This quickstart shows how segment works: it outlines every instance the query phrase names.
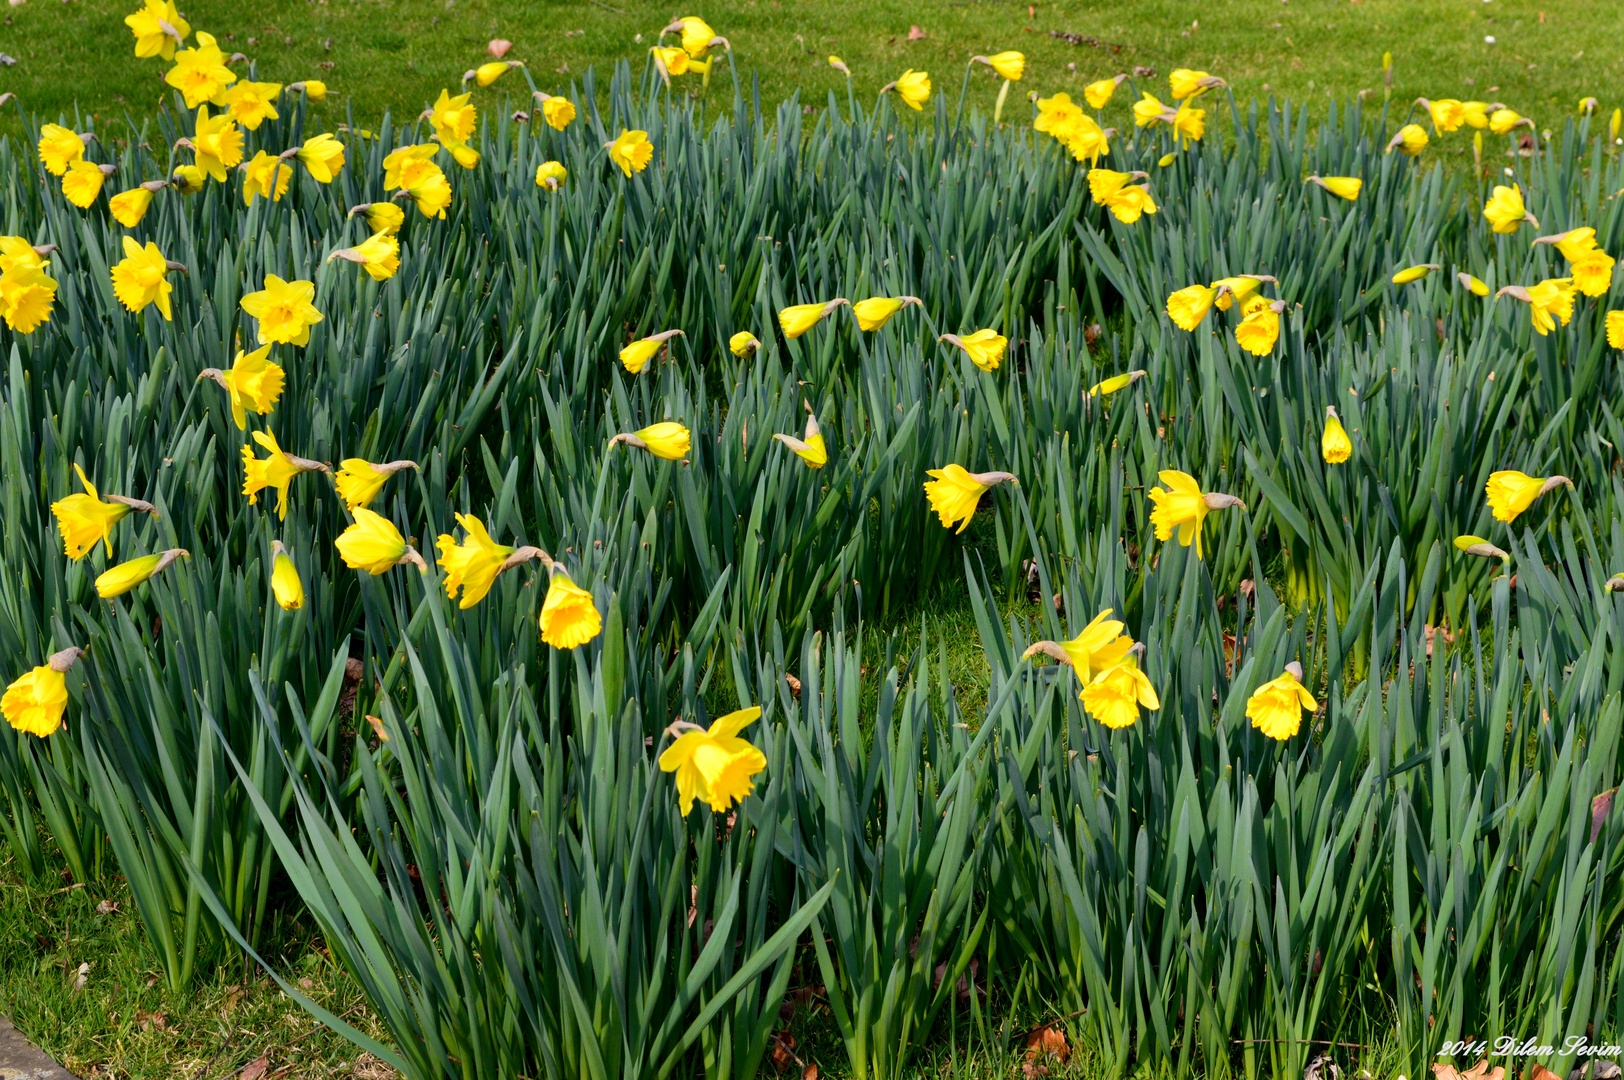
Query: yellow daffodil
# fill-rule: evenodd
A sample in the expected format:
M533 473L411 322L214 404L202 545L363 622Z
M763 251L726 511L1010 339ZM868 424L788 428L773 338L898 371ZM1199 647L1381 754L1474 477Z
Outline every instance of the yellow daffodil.
M681 35L683 48L693 60L703 59L717 36L711 26L698 16L687 16L675 20L662 30L662 34L677 33Z
M1391 279L1393 284L1402 285L1416 282L1427 276L1430 272L1441 269L1441 264L1420 264L1403 269L1394 274Z
M930 97L931 85L928 72L908 69L892 83L882 88L881 93L894 89L903 102L916 111L920 111Z
M1163 168L1170 167L1177 159L1177 152L1170 152L1158 159L1158 167Z
M166 73L164 82L182 92L187 108L196 108L220 95L221 91L238 79L225 62L225 55L212 35L199 31L196 35L197 44L193 48L180 50L175 55L176 66Z
M1237 497L1222 493L1203 493L1195 479L1187 473L1175 470L1161 470L1158 475L1160 482L1168 486L1166 490L1159 486L1151 488L1147 495L1156 507L1150 518L1158 540L1168 541L1176 528L1181 546L1195 545L1197 559L1202 557L1201 535L1203 519L1212 511L1235 507L1245 510L1245 505Z
M1158 122L1169 123L1176 114L1175 110L1169 108L1148 92L1142 92L1142 99L1132 107L1136 127L1146 127Z
M1565 259L1572 263L1600 249L1595 238L1595 229L1590 227L1581 227L1561 233L1538 237L1532 242L1534 246L1547 245L1554 245Z
M827 57L827 62L830 67L840 72L849 79L851 78L851 73L847 65L843 62L841 58L835 55L831 55Z
M420 159L411 159L404 163L399 174L402 189L397 197L409 197L422 215L427 218L444 218L452 198L452 191L444 173L434 162Z
M257 340L261 344L272 342L303 346L308 343L311 327L325 318L314 306L315 287L313 282L301 280L286 281L274 275L265 275L263 291L246 294L240 301L241 308L258 322Z
M25 238L17 236L0 236L0 273L10 272L14 270L43 272L50 267L46 257L56 250L56 245L50 245L36 248Z
M1005 51L989 56L973 56L970 63L980 62L992 68L1000 76L1010 82L1020 81L1024 72L1025 58L1023 54L1017 51Z
M1084 95L1089 105L1097 110L1104 109L1110 102L1117 87L1128 77L1124 74L1120 74L1111 78L1103 79L1087 85L1084 89Z
M1352 443L1333 406L1327 406L1321 445L1323 461L1333 464L1345 463L1350 457L1352 452Z
M335 489L347 508L351 510L369 505L381 491L391 476L405 469L416 469L418 464L409 460L398 460L380 464L375 464L359 458L350 458L341 460L339 471L334 476Z
M602 622L591 593L577 585L557 561L549 564L550 580L539 621L542 642L558 649L573 649L592 640L601 632Z
M1527 212L1518 185L1508 187L1497 185L1485 205L1482 215L1490 222L1493 232L1501 234L1513 234L1526 221L1538 225L1532 215Z
M107 570L96 578L95 587L100 597L110 599L123 595L150 580L180 557L189 557L189 553L183 549L170 549L161 553L148 555L119 564Z
M1147 187L1138 185L1130 185L1119 190L1106 197L1102 202L1118 220L1125 224L1135 224L1144 213L1154 214L1157 212L1157 207Z
M1101 672L1083 689L1081 697L1086 712L1106 728L1119 729L1133 725L1139 719L1139 706L1152 710L1159 710L1159 699L1153 686L1131 657L1127 658Z
M607 145L611 161L628 177L647 168L653 156L653 148L646 131L623 129L621 135Z
M254 158L241 167L244 173L242 192L244 204L250 205L256 196L279 201L288 188L293 172L292 164L278 156L270 156L262 150L257 152Z
M760 717L762 709L756 706L731 713L714 721L708 730L691 724L682 724L682 733L659 757L661 771L675 772L679 805L684 818L691 811L696 798L703 800L715 813L724 813L754 791L752 777L766 768L766 757L751 744L737 735L742 729Z
M354 247L333 251L328 260L341 259L361 266L369 276L378 281L387 280L397 272L400 265L398 239L387 233L375 233L364 242Z
M688 53L682 48L654 46L650 50L659 71L668 78L671 75L682 75L688 71L691 59Z
M495 543L480 520L473 515L455 514L456 520L466 532L465 541L459 545L450 534L441 534L436 541L441 554L438 564L446 569L446 593L448 598L455 598L460 588L462 592L459 609L468 609L480 602L488 593L498 575L504 571L540 555L537 548L520 549ZM523 557L514 561L510 558L522 553Z
M1489 122L1488 115L1489 104L1483 102L1475 101L1467 101L1462 103L1463 117L1465 123L1476 129L1483 129L1487 127Z
M168 185L166 181L149 181L137 187L120 193L109 200L109 210L114 219L121 225L127 228L135 228L140 222L151 205L156 191L161 190Z
M1467 121L1467 113L1462 103L1455 99L1440 99L1434 102L1424 98L1418 98L1417 103L1428 109L1436 133L1450 133L1455 131Z
M545 94L540 91L535 91L534 96L541 106L543 118L548 125L559 131L564 131L577 115L575 106L567 98Z
M672 421L664 421L632 433L619 433L610 440L609 448L621 443L646 450L655 456L665 460L676 461L682 460L691 447L691 434L682 424Z
M956 464L950 464L941 469L927 470L927 475L934 478L923 485L932 511L938 515L944 528L951 528L955 522L959 523L958 533L962 533L967 527L977 508L981 495L997 484L1007 481L1019 484L1012 473L997 471L973 474Z
M211 378L229 393L234 422L240 430L246 430L246 414L251 411L257 415L267 415L274 411L275 405L283 390L285 373L283 368L268 359L271 347L269 343L248 354L238 350L232 368L223 371L212 367L199 373L198 379Z
M1385 149L1389 153L1396 149L1411 157L1417 156L1425 150L1429 141L1426 131L1417 124L1408 124L1401 128L1392 138Z
M415 144L400 147L387 154L382 162L385 171L384 178L384 189L388 191L403 187L404 176L408 169L416 163L432 163L438 151L438 147L433 144Z
M0 700L0 712L13 729L44 738L59 730L69 699L65 676L77 660L86 654L83 649L71 647L49 656L46 664L35 667L9 684Z
M815 416L808 415L804 440L793 436L777 433L773 434L773 439L781 442L805 462L811 468L822 469L828 461L827 449Z
M1475 295L1481 297L1488 297L1491 291L1488 285L1478 278L1466 272L1460 272L1457 277L1463 287Z
M548 161L537 167L535 176L536 184L555 193L567 179L567 169L559 161Z
M62 178L62 190L68 201L81 208L88 208L98 196L108 176L117 170L111 165L102 165L82 159L72 163Z
M1213 286L1194 284L1172 293L1168 297L1165 310L1176 326L1192 333L1205 318L1214 305L1219 289Z
M1278 284L1278 280L1269 275L1255 274L1243 274L1214 280L1211 285L1217 292L1213 299L1213 304L1219 311L1227 311L1237 303L1244 311L1248 302L1255 296L1264 283Z
M345 146L330 134L322 133L307 139L298 150L296 156L314 179L321 183L331 183L337 173L344 168L345 160Z
M1039 654L1047 655L1072 668L1083 690L1100 673L1122 662L1134 645L1133 639L1123 633L1124 623L1110 618L1114 611L1108 608L1096 615L1075 639L1062 642L1043 640L1035 642L1025 650L1021 659L1028 659Z
M844 298L837 298L825 303L817 303L794 305L781 310L778 317L782 331L786 338L792 339L800 337L811 329L840 306L849 302Z
M1188 101L1180 105L1171 122L1171 127L1183 146L1187 146L1192 142L1201 140L1204 135L1204 118L1207 112L1203 109L1194 108Z
M154 303L167 322L172 319L170 297L173 288L166 278L168 271L186 269L182 265L165 259L154 242L148 242L144 247L128 236L122 238L125 258L111 268L111 278L116 297L129 311L137 312Z
M1107 397L1114 394L1127 387L1139 379L1146 377L1148 373L1140 368L1099 382L1089 389L1088 396L1092 398L1097 397Z
M1545 280L1531 287L1505 286L1495 296L1509 295L1530 305L1530 311L1533 328L1542 336L1548 335L1559 323L1565 327L1572 318L1574 286L1571 278Z
M352 569L365 570L373 576L381 575L402 562L410 562L426 573L426 565L416 551L408 545L394 524L387 519L363 507L357 507L352 512L354 520L334 542L347 567Z
M1072 102L1068 94L1058 93L1049 98L1038 98L1033 95L1037 102L1038 114L1034 119L1033 128L1038 131L1053 134L1056 128L1064 125L1074 118L1081 115L1081 109Z
M229 115L223 113L211 118L207 106L199 107L193 137L181 140L177 145L191 149L194 153L196 167L217 182L226 182L227 170L240 164L243 158L243 134Z
M760 347L761 343L750 331L742 330L732 335L729 340L729 350L736 356L740 358L746 358Z
M1486 484L1487 499L1495 519L1504 522L1510 522L1530 507L1538 497L1564 485L1572 487L1572 481L1562 476L1553 476L1546 478L1531 477L1519 471L1505 470L1492 473Z
M191 33L191 27L179 14L173 0L145 0L144 8L124 18L125 25L129 26L135 38L135 56L142 59L158 57L166 61L173 60L177 46Z
M195 165L178 167L173 174L171 181L184 197L196 194L202 190L207 180L207 175L204 170Z
M1279 741L1287 740L1298 734L1304 709L1311 711L1317 710L1318 705L1314 698L1300 682L1302 667L1294 662L1287 665L1282 675L1260 686L1247 700L1246 716L1252 721L1252 726L1262 731L1264 735Z
M1087 174L1087 180L1093 201L1102 204L1111 196L1122 190L1136 178L1146 178L1148 174L1141 172L1120 172L1102 168L1091 168Z
M242 80L223 91L212 100L214 104L227 107L230 117L248 130L257 130L264 120L280 118L275 106L283 88L280 83L264 83Z
M1236 341L1244 349L1256 356L1265 356L1273 353L1279 334L1279 317L1285 306L1284 301L1270 301L1265 297L1255 296L1243 307L1243 319L1235 328Z
M62 176L73 163L84 158L87 136L83 136L57 124L46 124L41 127L41 134L38 144L38 158L51 175Z
M487 87L491 85L499 78L513 68L523 66L521 62L515 61L494 61L482 65L475 70L475 80L480 87Z
M941 335L938 340L959 347L979 369L990 372L998 368L1006 353L1008 339L989 327L962 337L952 334Z
M289 84L288 90L294 93L303 92L308 102L315 103L320 103L324 101L328 91L327 85L321 80L305 80Z
M437 100L424 114L430 122L437 140L443 145L466 144L475 132L477 124L477 108L471 104L471 92L451 97L448 90L442 89Z
M303 607L305 600L305 593L297 568L280 540L272 540L273 556L272 585L273 596L279 606L286 610L293 611Z
M1605 320L1606 337L1609 347L1620 350L1624 350L1624 311L1608 311Z
M1453 542L1455 547L1464 553L1487 558L1498 558L1508 563L1511 557L1509 553L1491 543L1487 539L1471 535L1463 535L1455 538Z
M1313 183L1335 196L1348 201L1357 201L1362 189L1362 179L1350 177L1321 177L1317 175L1312 175L1307 178L1307 182Z
M1093 119L1081 114L1069 128L1065 144L1074 159L1091 166L1102 156L1110 154L1109 139L1111 132L1101 128Z
M40 263L18 262L0 272L0 316L9 328L21 334L30 334L51 317L58 283L45 273Z
M362 204L352 208L348 215L364 214L367 227L372 233L393 235L397 233L404 221L404 212L392 202L378 202L367 204Z
M672 329L634 341L619 351L619 358L626 370L632 374L639 374L649 362L672 337L684 334L681 329Z
M1591 297L1598 297L1607 293L1611 285L1615 260L1604 251L1598 249L1588 253L1573 261L1570 267L1570 276L1575 287L1584 294Z
M51 511L57 519L59 532L63 541L65 554L73 561L80 561L100 542L109 544L113 527L131 513L142 512L157 517L157 512L150 503L117 495L108 495L105 502L79 465L75 463L74 468L84 492L67 495L51 505Z
M277 511L279 520L285 520L291 480L300 473L315 471L329 473L328 467L320 462L288 454L280 448L273 434L269 430L251 432L252 440L268 451L268 458L258 460L253 449L245 443L241 450L245 472L243 492L248 498L250 505L257 504L258 492L267 488L274 489L278 495Z
M908 305L922 305L922 299L910 296L895 297L872 297L858 302L852 306L852 310L857 319L860 329L866 332L876 331L882 328L895 314Z
M1211 75L1207 72L1188 69L1174 69L1169 76L1171 95L1175 101L1182 101L1200 95L1210 88L1228 85L1222 79Z
M1517 126L1530 123L1510 108L1501 108L1494 111L1489 117L1488 125L1490 131L1497 135L1505 135L1511 132Z

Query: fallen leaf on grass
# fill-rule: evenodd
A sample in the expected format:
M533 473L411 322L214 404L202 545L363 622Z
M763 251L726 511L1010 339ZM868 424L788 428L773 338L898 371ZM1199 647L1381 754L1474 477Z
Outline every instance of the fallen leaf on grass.
M512 42L504 39L497 38L490 41L487 48L487 52L495 58L499 59L503 58L512 46Z
M90 964L87 962L79 965L76 971L72 990L77 991L83 989L88 980L88 974L90 970Z
M1027 1060L1032 1061L1040 1057L1052 1057L1063 1063L1068 1060L1071 1052L1063 1030L1055 1024L1049 1024L1030 1032L1027 1037Z
M1436 1080L1504 1080L1505 1068L1497 1066L1490 1070L1488 1059L1484 1058L1469 1070L1459 1071L1452 1065L1441 1062L1434 1063L1431 1068Z
M771 1057L772 1064L776 1070L781 1070L789 1065L795 1058L793 1051L795 1043L793 1035L787 1032L778 1032L773 1035L774 1042Z
M98 915L107 915L119 911L119 904L111 899L105 899L98 903L95 910Z
M916 24L912 24L907 36L910 41L923 39L927 37L926 33Z
M266 1055L262 1055L244 1067L238 1075L239 1080L258 1080L268 1071L268 1059Z
M155 1030L162 1032L166 1030L168 1019L166 1014L161 1012L153 1012L137 1011L135 1019L142 1031Z
M814 1063L809 1063L802 1069L802 1080L818 1080L819 1072L817 1067Z
M1535 1062L1525 1074L1525 1080L1562 1080L1561 1076Z

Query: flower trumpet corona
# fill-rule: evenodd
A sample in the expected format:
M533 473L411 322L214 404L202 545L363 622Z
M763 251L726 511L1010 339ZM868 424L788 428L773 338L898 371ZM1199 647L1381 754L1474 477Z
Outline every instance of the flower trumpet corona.
M643 449L664 460L677 461L682 460L690 449L691 437L690 431L678 422L666 421L649 426L634 433L621 433L614 436L608 444L609 449L620 443Z
M1176 528L1181 546L1195 545L1197 559L1202 558L1201 533L1203 520L1210 512L1235 507L1245 510L1245 504L1235 496L1217 492L1203 493L1195 479L1187 473L1175 470L1164 470L1158 473L1159 482L1168 486L1165 490L1160 486L1151 488L1147 495L1156 507L1150 518L1158 540L1168 541Z
M1525 221L1538 228L1538 221L1526 210L1519 186L1515 185L1509 187L1496 185L1484 207L1483 215L1490 223L1493 232L1500 234L1514 234Z
M1195 284L1171 293L1167 300L1165 310L1176 326L1192 333L1205 318L1214 305L1221 290L1228 290L1227 285L1211 286Z
M895 297L872 297L858 302L852 306L852 310L857 319L860 329L866 332L878 331L903 308L910 305L923 305L921 298L910 296Z
M1609 311L1605 319L1605 332L1607 342L1610 348L1617 350L1624 350L1624 311Z
M1089 84L1084 89L1084 96L1089 105L1097 110L1104 109L1110 102L1116 89L1127 79L1127 74L1118 75Z
M99 164L82 159L72 163L62 179L62 190L68 201L82 209L89 208L99 195L106 179L116 171L116 167L110 164Z
M264 83L242 80L225 90L214 100L215 104L225 106L231 118L249 130L257 130L266 119L280 119L275 103L283 90L281 83Z
M1008 339L989 328L961 337L952 334L940 335L939 341L953 345L963 350L973 363L982 370L992 372L998 368L1007 351Z
M252 447L246 444L242 447L245 476L243 494L248 496L250 505L257 504L258 492L267 488L275 489L278 495L277 511L279 520L285 520L291 479L302 473L316 471L328 473L330 468L324 463L288 454L280 448L273 434L268 431L256 431L251 433L253 441L268 451L269 457L258 460Z
M1305 182L1313 183L1336 197L1349 201L1356 201L1361 193L1363 181L1359 178L1349 177L1322 177L1316 174L1309 176Z
M1430 273L1442 269L1441 264L1428 263L1415 265L1396 272L1391 278L1392 284L1403 285L1419 281Z
M132 513L149 513L155 518L159 516L151 503L109 493L104 500L76 462L74 468L83 490L52 503L51 510L57 521L66 556L75 562L81 560L100 542L109 543L113 527Z
M193 48L180 50L175 55L175 66L164 75L165 83L182 92L187 108L192 109L214 99L238 77L226 64L226 57L211 34L200 31L196 35L197 44Z
M550 580L539 621L540 632L543 643L559 649L573 649L592 640L601 632L602 622L591 593L575 583L559 562L549 561Z
M1572 318L1574 286L1571 279L1548 279L1529 288L1515 285L1502 287L1496 294L1496 298L1507 295L1529 304L1532 324L1536 332L1545 337L1559 324L1566 326Z
M633 375L639 374L668 341L675 336L685 336L681 329L672 329L634 341L619 351L619 358L625 369Z
M751 794L754 789L752 777L766 769L767 759L759 750L737 734L761 716L762 708L756 706L733 712L715 720L708 729L680 722L667 729L678 737L659 757L659 766L663 772L674 772L680 809L685 818L690 812L697 797L717 813L722 813Z
M217 182L226 182L228 174L227 170L238 166L242 162L244 136L232 118L224 113L211 117L206 106L199 108L193 135L176 141L176 148L190 149L195 154L195 167Z
M455 598L459 589L463 592L458 608L468 609L480 602L487 594L500 574L537 558L546 557L541 549L528 546L516 548L495 543L480 520L473 515L456 514L456 521L465 529L466 537L460 546L449 533L440 535L436 542L441 554L438 564L446 569L446 593L448 598Z
M1401 128L1386 145L1386 152L1390 153L1396 149L1411 157L1417 156L1425 150L1429 141L1426 131L1417 124L1408 124Z
M191 32L191 27L179 14L173 0L145 0L144 8L124 18L124 22L130 29L135 38L135 56L142 59L158 57L167 62L173 60L177 48Z
M188 551L176 548L130 560L110 568L95 579L95 586L99 595L105 599L111 599L129 592L151 579L181 557L189 557Z
M328 260L341 259L361 266L367 275L377 281L387 280L397 272L400 265L398 239L387 233L376 233L355 247L336 250L328 256Z
M604 143L611 160L629 178L636 172L640 172L647 168L653 156L653 148L646 131L636 130L623 130L620 136L610 143Z
M839 307L849 302L844 298L836 298L825 303L817 303L794 305L781 310L778 317L782 331L786 338L793 339L801 336L810 330Z
M1460 284L1474 295L1481 297L1488 297L1491 291L1488 285L1478 278L1466 272L1461 272L1456 276Z
M321 133L308 139L295 150L283 153L285 158L290 152L306 169L313 179L321 183L331 183L337 174L345 165L345 145L329 134Z
M1222 78L1213 76L1206 72L1187 69L1176 69L1169 74L1169 80L1171 95L1175 101L1182 101L1200 95L1210 88L1228 86Z
M1022 656L1024 660L1040 654L1048 656L1073 669L1081 687L1085 689L1095 676L1121 662L1134 646L1133 639L1123 633L1124 623L1110 618L1114 610L1107 608L1094 617L1075 638L1064 642L1045 640L1035 642L1026 649Z
M535 178L537 186L546 188L550 192L555 192L559 190L568 177L567 169L559 161L547 161L537 167Z
M805 462L810 468L819 469L824 467L828 459L825 443L815 416L809 415L807 421L804 440L789 435L774 433L773 439L782 443Z
M155 180L145 182L138 186L113 196L109 201L109 209L112 217L121 225L127 228L136 228L152 204L155 193L170 185L168 181Z
M410 198L424 218L444 218L452 199L452 192L445 174L432 160L412 159L403 163L399 173L400 189L394 199Z
M282 367L269 360L271 346L267 344L247 355L239 349L232 367L223 371L215 368L207 368L199 374L198 379L211 378L229 393L234 422L239 430L246 430L246 414L251 411L257 415L267 415L273 411L284 387L285 372Z
M1352 454L1352 444L1334 406L1327 406L1321 444L1323 460L1328 463L1339 464L1346 462Z
M732 335L729 340L729 350L736 356L742 359L747 357L760 348L761 342L750 332L746 330L741 330Z
M86 652L83 648L71 647L48 656L46 664L37 666L8 685L0 702L0 712L13 729L44 738L60 729L69 698L65 675Z
M1024 73L1025 58L1023 54L1017 51L1005 51L989 56L972 56L969 62L985 64L990 67L1000 76L1007 81L1012 82L1020 81Z
M1282 675L1260 686L1247 700L1246 716L1252 721L1252 726L1262 731L1264 735L1279 741L1286 741L1296 735L1300 728L1303 710L1316 711L1319 705L1300 681L1303 669L1299 663L1288 663Z
M311 327L325 318L314 306L315 287L313 282L302 280L286 281L274 275L265 275L263 290L243 296L240 301L241 309L256 319L258 325L257 338L259 343L275 342L304 346L309 340Z
M1107 204L1110 197L1125 189L1135 179L1148 179L1148 173L1141 171L1121 172L1100 168L1091 168L1086 176L1092 200L1098 204Z
M353 511L354 520L334 542L346 565L352 569L364 570L376 577L397 565L404 562L414 565L425 574L429 569L417 551L407 544L397 528L387 519L365 508L359 507Z
M37 146L38 158L50 174L58 176L63 176L74 162L83 160L87 142L95 137L91 134L78 134L68 128L55 124L46 124L41 127L41 134Z
M1139 668L1135 659L1129 657L1099 673L1083 690L1081 696L1085 711L1103 726L1113 729L1127 728L1138 721L1140 705L1153 711L1159 709L1159 699L1150 681Z
M1495 520L1511 523L1539 497L1561 486L1573 487L1572 480L1563 476L1553 476L1546 478L1531 477L1519 471L1504 470L1491 473L1486 485L1486 496Z
M922 111L922 107L930 98L931 84L928 72L908 69L896 80L880 89L881 94L894 90L904 103L916 111Z
M1278 340L1280 316L1286 306L1284 301L1270 301L1265 297L1255 296L1244 305L1242 321L1235 328L1236 341L1244 349L1256 356L1265 356L1272 353Z
M1141 369L1137 369L1099 382L1087 391L1089 398L1108 397L1124 389L1141 378L1147 377L1148 371Z
M272 540L273 557L272 586L273 596L279 606L286 610L293 611L303 607L305 600L305 593L297 568L280 540Z
M540 105L545 122L555 130L564 131L575 118L578 112L571 101L561 96L548 95L540 91L535 91L533 95Z
M1244 312L1252 299L1264 283L1278 284L1277 279L1269 275L1243 274L1217 280L1211 283L1212 287L1219 290L1213 299L1213 304L1219 311L1228 311L1234 304L1239 304Z
M407 460L398 460L379 464L375 464L359 458L350 458L341 460L339 471L333 475L336 492L349 510L369 505L380 493L389 479L399 471L418 468L417 462Z
M185 265L165 259L154 242L149 242L143 247L133 237L125 236L122 241L125 258L111 268L111 277L115 296L130 312L137 312L154 303L166 321L172 319L170 297L173 288L165 276L171 271L186 272Z
M1453 542L1455 547L1464 553L1485 558L1498 558L1507 563L1511 557L1509 553L1495 545L1486 539L1472 535L1463 535L1455 538Z
M951 528L955 522L960 523L956 533L962 533L967 527L976 510L982 495L995 485L1007 481L1018 485L1019 481L1012 473L997 471L970 473L958 464L950 464L941 469L927 470L927 475L934 478L923 485L932 512L937 514L944 528Z

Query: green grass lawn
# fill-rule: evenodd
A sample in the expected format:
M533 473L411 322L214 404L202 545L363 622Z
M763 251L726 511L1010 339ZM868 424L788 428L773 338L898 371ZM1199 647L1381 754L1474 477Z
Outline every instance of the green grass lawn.
M179 7L190 23L255 61L261 80L324 79L332 88L323 119L336 124L351 107L358 121L376 122L385 108L412 115L484 58L488 40L505 37L544 90L564 91L587 69L629 59L640 68L657 34L673 15L700 14L732 42L741 79L760 78L763 102L776 102L796 92L813 104L844 83L825 63L831 53L846 59L859 93L869 96L908 67L930 71L936 92L956 102L966 57L1008 49L1024 51L1029 61L1022 89L1077 92L1088 81L1141 66L1157 71L1144 87L1164 91L1167 71L1185 65L1228 78L1240 100L1271 93L1309 102L1369 89L1381 100L1383 51L1395 55L1395 102L1421 96L1502 101L1545 126L1557 126L1583 96L1596 96L1608 111L1623 102L1624 58L1616 4L1606 0L1222 0L1196 5L1163 0L1040 3L964 0L926 5L877 0L795 3L784 0L734 0L675 6L643 0L590 0L584 3L474 0L282 0L259 4L188 0ZM52 118L80 106L104 125L126 114L145 118L165 92L162 60L137 60L123 19L135 0L28 0L10 9L0 33L0 50L18 61L0 70L0 91L15 92L25 110ZM990 109L999 83L979 65L969 100ZM526 91L512 74L478 95L492 106ZM1125 93L1112 106L1121 124L1131 99ZM692 77L677 81L685 90L699 85ZM926 36L909 40L913 24Z

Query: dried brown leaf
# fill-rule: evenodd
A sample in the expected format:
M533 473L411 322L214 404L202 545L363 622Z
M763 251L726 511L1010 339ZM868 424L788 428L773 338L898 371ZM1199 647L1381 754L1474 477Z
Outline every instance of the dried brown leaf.
M1069 1059L1071 1051L1063 1030L1057 1024L1049 1024L1029 1032L1027 1038L1027 1057L1029 1061L1042 1057L1052 1057L1063 1063Z
M268 1069L268 1057L263 1054L244 1067L238 1075L239 1080L258 1080L265 1075Z
M512 42L504 39L497 38L490 41L487 48L487 52L496 59L502 59L512 47Z
M910 29L907 36L910 41L923 39L927 37L926 33L916 24L910 26Z

